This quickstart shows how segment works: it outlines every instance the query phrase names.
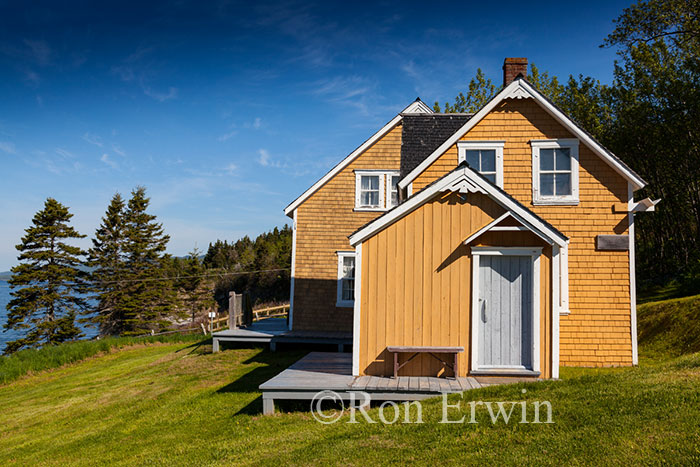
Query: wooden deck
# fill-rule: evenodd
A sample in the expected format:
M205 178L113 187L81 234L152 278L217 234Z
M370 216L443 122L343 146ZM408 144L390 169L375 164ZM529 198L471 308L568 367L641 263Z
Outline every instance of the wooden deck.
M274 414L274 400L311 400L318 392L326 390L335 392L342 398L346 400L351 397L351 393L364 392L368 393L373 401L394 400L399 401L420 400L446 393L456 393L491 385L516 382L513 378L496 380L487 378L468 377L452 378L422 377L401 377L396 378L368 376L352 377L352 355L347 353L313 352L307 355L276 376L259 386L263 394L263 414Z
M213 346L212 352L219 352L221 342L255 343L269 343L270 349L274 352L278 343L326 344L337 345L339 351L343 351L345 347L352 344L352 337L351 333L327 332L289 331L286 318L268 318L253 322L250 326L216 332L212 334Z

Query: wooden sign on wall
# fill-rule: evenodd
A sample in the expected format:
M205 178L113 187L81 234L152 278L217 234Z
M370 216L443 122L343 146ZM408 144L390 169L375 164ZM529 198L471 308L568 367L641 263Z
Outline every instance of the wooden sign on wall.
M624 251L629 250L629 235L597 235L596 238L596 250L609 250Z

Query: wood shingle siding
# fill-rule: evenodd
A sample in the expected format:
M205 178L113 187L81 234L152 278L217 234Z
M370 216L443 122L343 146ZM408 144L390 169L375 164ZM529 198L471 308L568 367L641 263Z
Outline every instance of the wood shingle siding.
M504 189L534 212L545 219L570 238L569 255L569 292L570 314L561 316L560 327L560 363L566 365L600 366L632 364L629 275L629 251L596 251L595 236L603 234L627 234L629 217L624 213L614 212L613 205L627 202L628 182L582 143L579 148L579 204L575 206L544 206L532 204L532 157L531 140L569 138L574 136L550 116L533 99L506 99L464 136L462 140L504 140ZM413 194L453 169L458 163L457 146L453 145L413 181Z
M347 237L361 226L379 216L383 212L355 212L355 170L371 169L392 170L398 171L400 167L402 129L400 124L385 135L300 205L297 209L297 227L293 324L295 330L352 331L352 308L336 308L338 251L353 251Z

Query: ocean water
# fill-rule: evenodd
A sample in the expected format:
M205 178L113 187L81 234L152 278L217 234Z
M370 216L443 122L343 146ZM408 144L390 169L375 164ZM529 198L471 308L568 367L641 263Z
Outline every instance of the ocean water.
M7 321L7 313L6 306L9 302L11 300L9 284L5 281L0 280L0 354L5 346L5 342L13 341L22 336L22 332L11 330L5 331L4 326ZM86 338L93 338L97 333L94 329L88 328L82 328Z

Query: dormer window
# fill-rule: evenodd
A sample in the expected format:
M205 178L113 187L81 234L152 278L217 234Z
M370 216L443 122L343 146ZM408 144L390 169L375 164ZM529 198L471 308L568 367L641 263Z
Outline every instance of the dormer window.
M503 155L504 141L459 141L457 144L460 163L466 161L471 168L499 187L503 188Z
M356 182L355 211L384 211L390 209L398 204L398 189L399 173L394 171L374 170L355 170Z
M533 204L546 205L575 205L579 203L578 190L578 140L572 139L562 139L558 140L531 140L532 149L533 185Z

